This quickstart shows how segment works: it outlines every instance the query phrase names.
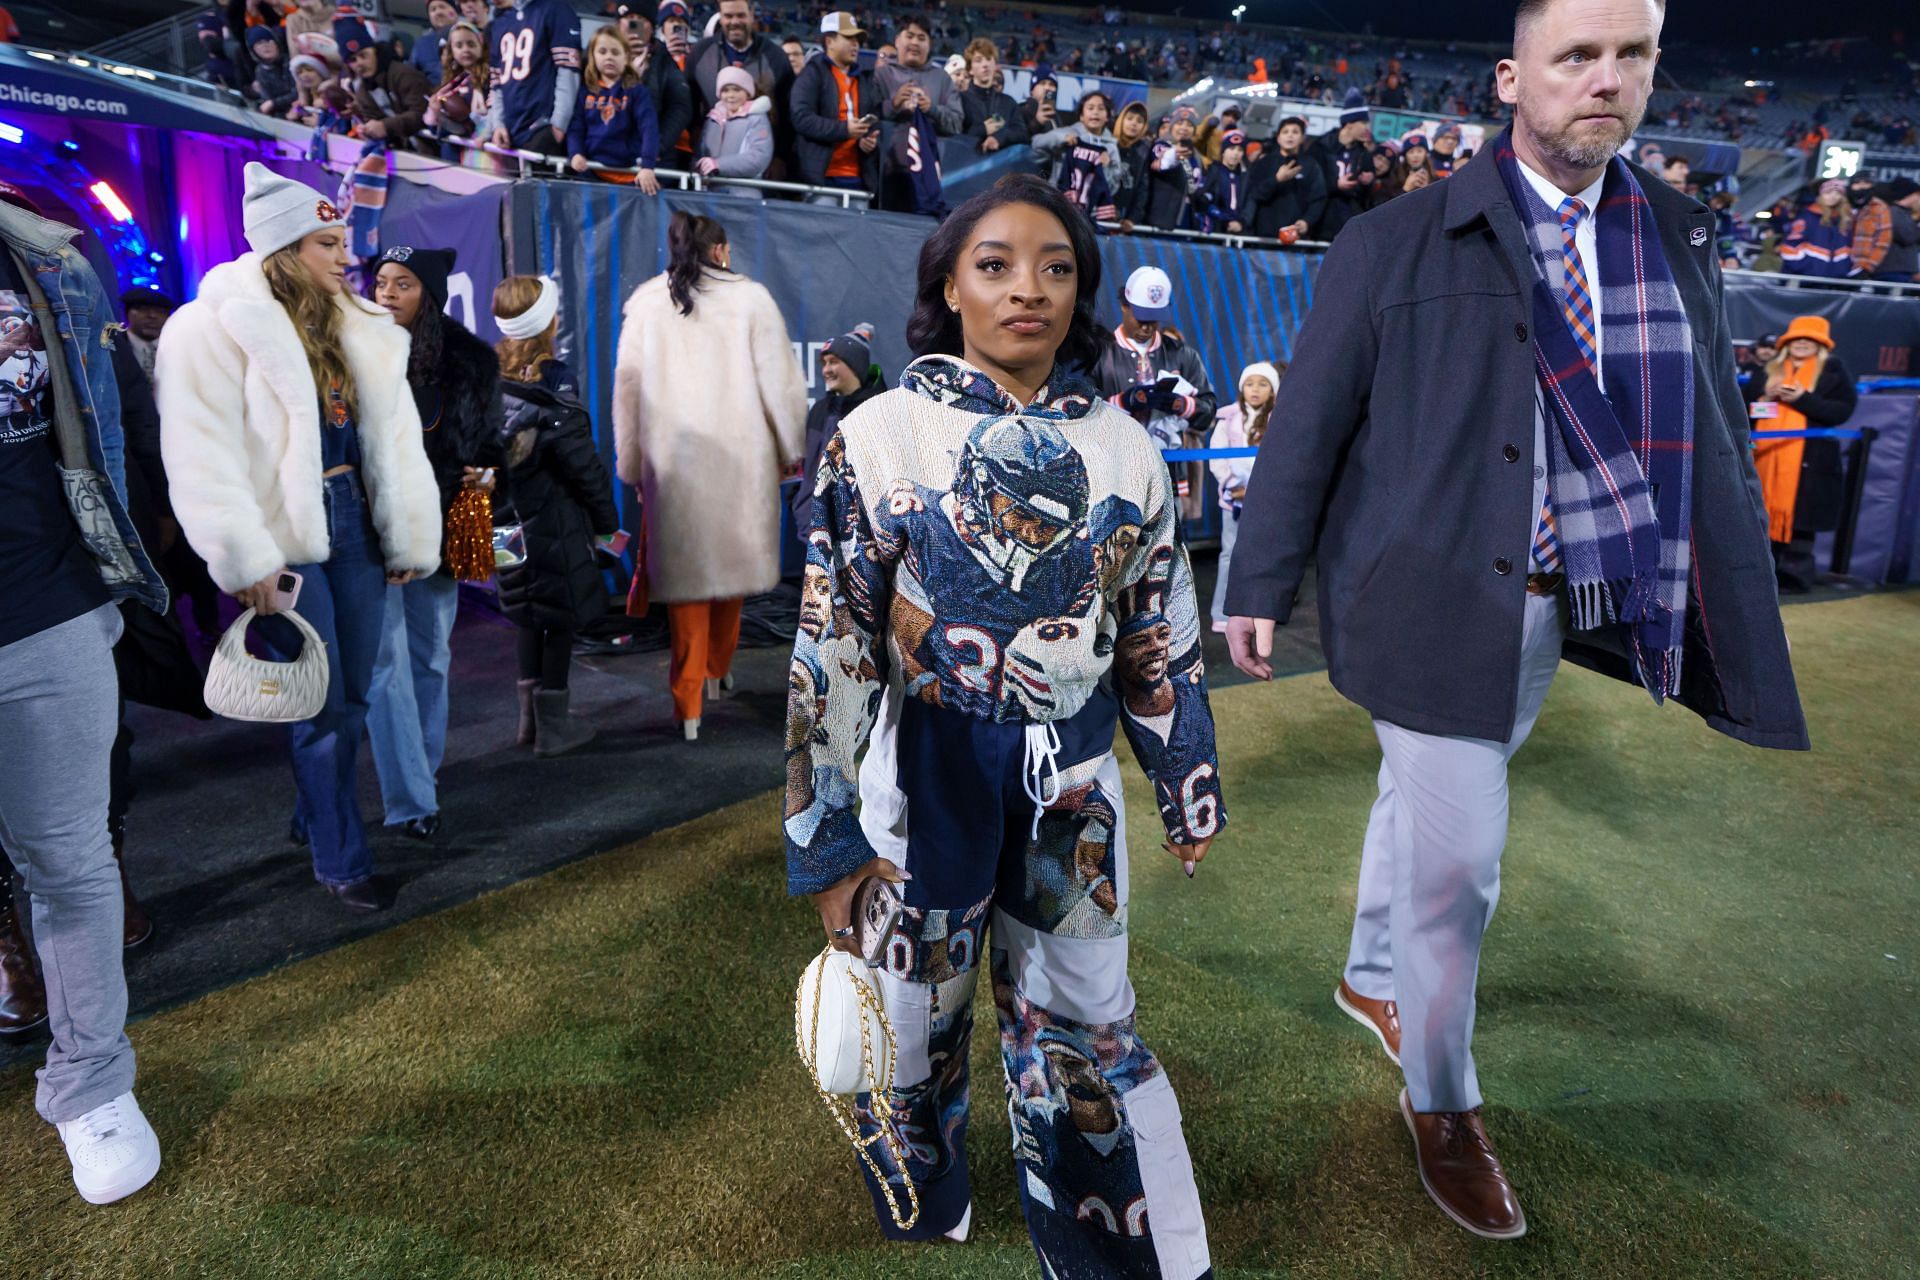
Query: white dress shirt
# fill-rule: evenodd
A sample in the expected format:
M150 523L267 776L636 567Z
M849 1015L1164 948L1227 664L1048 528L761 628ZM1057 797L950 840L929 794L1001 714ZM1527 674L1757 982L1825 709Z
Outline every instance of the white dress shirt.
M1605 171L1591 185L1574 195L1586 209L1576 227L1575 246L1581 261L1593 306L1592 324L1595 354L1595 374L1598 378L1604 349L1600 299L1601 283L1597 268L1597 239L1595 219L1605 180ZM1547 451L1548 409L1536 375L1535 384L1536 400L1533 478L1534 482L1526 527L1529 573L1538 573L1542 568L1532 551L1541 509L1547 494ZM1520 171L1549 210L1556 212L1568 193L1520 161Z

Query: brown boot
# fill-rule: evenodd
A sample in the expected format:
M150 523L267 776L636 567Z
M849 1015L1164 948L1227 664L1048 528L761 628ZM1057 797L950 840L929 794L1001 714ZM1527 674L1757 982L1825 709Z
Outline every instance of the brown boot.
M534 697L541 687L538 679L519 679L517 685L519 715L516 746L532 746L536 739L536 725L534 705Z
M1396 1067L1400 1065L1400 1047L1401 1031L1396 1002L1389 1000L1375 1000L1359 995L1343 977L1335 993L1335 1003L1339 1008L1375 1034L1389 1058Z
M22 924L8 886L0 887L0 927L0 1036L9 1039L26 1037L38 1031L48 1020L44 985L27 945Z
M123 950L132 951L150 941L154 932L153 922L141 905L131 888L123 855L124 839L114 839L113 851L119 872L123 895Z
M1414 1139L1421 1182L1432 1199L1456 1223L1477 1236L1494 1240L1514 1240L1526 1234L1526 1222L1514 1191L1484 1129L1479 1109L1462 1112L1415 1113L1407 1092L1400 1093L1400 1109Z

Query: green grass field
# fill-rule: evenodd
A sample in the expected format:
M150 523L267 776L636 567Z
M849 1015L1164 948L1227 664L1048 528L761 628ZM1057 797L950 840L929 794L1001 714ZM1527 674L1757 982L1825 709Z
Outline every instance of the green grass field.
M1179 1087L1221 1276L1885 1277L1915 1274L1920 1247L1916 994L1920 593L1795 608L1786 614L1817 750L1765 754L1729 742L1635 691L1565 667L1532 742L1518 758L1502 903L1485 954L1477 1047L1491 1130L1526 1206L1533 1234L1513 1245L1482 1244L1447 1223L1422 1195L1394 1103L1398 1080L1369 1037L1332 1008L1377 753L1366 718L1313 675L1216 695L1232 829L1191 883L1160 853L1144 789L1130 779L1135 873L1135 969L1144 1029ZM122 1206L91 1210L74 1196L55 1134L32 1113L30 1073L0 1075L9 1228L0 1238L0 1275L75 1277L1017 1277L1034 1272L1015 1204L992 1034L979 1036L975 1100L976 1236L965 1249L882 1246L852 1165L790 1052L792 982L819 939L811 908L784 899L773 795L211 996L136 1026L141 1098L167 1146L159 1181Z

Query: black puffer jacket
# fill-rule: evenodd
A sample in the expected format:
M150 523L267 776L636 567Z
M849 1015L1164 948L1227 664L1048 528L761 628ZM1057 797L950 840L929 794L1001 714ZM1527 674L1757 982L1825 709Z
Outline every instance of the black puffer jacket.
M608 593L591 547L593 536L614 533L619 526L610 477L593 439L589 415L580 403L537 384L502 381L506 420L500 435L507 468L495 502L496 525L520 523L525 532L526 560L519 566L502 570L497 580L503 612L518 625L576 631L608 610Z

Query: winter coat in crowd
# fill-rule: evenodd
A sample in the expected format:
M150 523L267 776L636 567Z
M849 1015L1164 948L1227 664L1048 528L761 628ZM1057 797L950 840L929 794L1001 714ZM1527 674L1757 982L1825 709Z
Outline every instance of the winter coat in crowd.
M269 63L257 61L254 88L262 103L272 115L283 116L298 98L298 88L283 53L281 60Z
M1161 139L1151 144L1146 176L1145 221L1158 230L1195 229L1198 219L1194 205L1205 177L1198 151L1190 151L1183 160L1177 145L1169 139Z
M440 315L440 357L432 368L424 371L409 369L409 382L423 428L423 442L439 493L443 530L446 513L464 487L464 469L497 456L504 417L499 362L492 348L451 317Z
M811 519L816 479L822 452L841 420L867 401L887 391L890 387L875 367L870 369L862 386L848 396L829 391L820 396L811 406L806 419L804 433L804 451L799 484L792 487L788 502L795 526L804 541Z
M206 273L196 298L172 314L161 336L156 364L156 389L173 510L189 542L223 592L239 591L288 565L325 562L330 548L320 449L320 396L292 321L270 291L258 254L247 253ZM334 299L342 318L340 344L354 382L362 475L387 568L429 573L438 567L443 525L433 471L423 448L420 418L405 380L409 341L387 313L345 291Z
M1254 204L1253 229L1255 234L1268 238L1275 238L1282 228L1304 221L1309 235L1323 218L1327 201L1324 173L1320 166L1301 153L1290 157L1282 155L1276 148L1263 153L1250 169L1250 195ZM1298 173L1288 181L1279 182L1278 175L1283 165L1290 161L1297 165Z
M1818 205L1811 205L1790 223L1779 250L1784 273L1819 277L1842 278L1851 274L1853 268L1851 219L1844 216L1837 222L1830 224L1822 220Z
M584 85L566 138L566 155L583 155L587 160L612 167L653 169L657 165L661 149L660 133L651 97L642 83L617 83L599 88Z
M696 42L688 52L684 70L692 93L694 120L703 119L718 103L717 78L719 71L730 65L742 67L755 81L755 95L769 99L776 158L792 163L794 134L788 106L796 74L782 46L763 35L756 35L745 51L734 50L720 33Z
M387 140L392 145L401 145L424 128L427 103L432 90L425 76L410 64L395 60L388 45L376 45L378 69L372 77L353 79L355 109L361 119L382 122Z
M1223 510L1238 511L1244 499L1233 496L1236 489L1243 490L1251 478L1255 459L1248 457L1211 459L1207 465L1214 478L1219 504ZM1210 450L1225 450L1246 448L1249 444L1246 416L1237 402L1219 407L1207 445Z
M641 80L652 100L660 137L659 151L660 163L678 169L684 162L678 149L679 140L695 121L692 95L686 77L662 41L655 39L648 45Z
M608 611L608 594L592 545L594 538L616 532L619 522L609 477L594 440L589 415L578 400L547 385L571 386L571 374L553 360L543 366L540 383L501 381L505 419L499 443L507 467L495 498L495 525L520 524L525 538L525 560L498 572L498 591L503 613L518 626L575 632Z
M963 135L983 144L988 135L985 122L989 117L998 117L1003 123L994 136L998 139L1000 149L1028 143L1030 136L1018 106L1009 95L990 89L970 85L960 94L963 117Z
M1051 178L1054 184L1091 215L1107 218L1117 217L1121 191L1128 177L1118 145L1109 133L1094 133L1077 120L1068 126L1040 134L1031 139L1030 144L1037 153L1052 162Z
M1878 269L1881 277L1904 281L1920 275L1920 222L1902 206L1889 203L1891 223L1891 244Z
M943 67L930 60L926 66L914 71L896 63L876 63L873 73L880 113L888 123L905 124L912 119L912 108L895 109L892 104L895 97L906 83L917 84L926 92L932 104L930 115L940 136L958 135L965 130L965 117L959 94Z
M431 28L420 36L411 49L407 59L408 63L423 74L431 87L437 88L441 82L443 74L442 59L442 45L451 27L443 28Z
M1373 174L1372 149L1365 143L1341 144L1337 128L1317 139L1307 150L1307 158L1319 166L1327 196L1327 203L1320 220L1311 230L1316 239L1331 241L1352 218L1369 209L1372 182L1364 182L1348 190L1341 190L1338 179L1343 171L1353 175L1369 175Z
M1130 145L1118 147L1123 181L1116 194L1118 216L1125 221L1142 224L1147 222L1148 175L1153 139L1144 137Z
M1838 528L1844 498L1843 443L1839 439L1804 439L1797 493L1792 504L1792 527L1796 534L1827 532ZM1827 428L1843 425L1854 413L1859 399L1855 380L1837 356L1829 353L1814 388L1791 403L1793 409L1805 417L1808 427ZM1767 373L1763 368L1745 383L1741 391L1748 406L1766 396ZM1761 429L1778 424L1762 421L1756 425Z
M735 599L767 591L780 580L778 487L784 469L801 458L807 409L805 385L781 313L764 286L732 272L708 268L695 291L693 314L683 316L671 298L665 273L641 284L625 303L618 347L613 405L616 458L620 480L640 490L649 596L657 604Z
M1243 231L1250 231L1252 221L1249 172L1244 165L1236 169L1230 169L1224 164L1214 164L1205 171L1201 190L1195 203L1203 211L1208 231L1228 232L1230 223L1238 223Z
M853 142L845 116L847 95L842 94L833 63L822 53L810 59L793 83L789 103L799 181L816 186L825 185L839 148ZM845 73L851 87L851 108L855 117L880 115L883 104L871 74L857 63ZM861 150L856 143L851 148L851 157L858 170L858 179L863 189L877 196L880 182L880 155L877 143L872 150Z
M750 101L746 111L740 115L717 118L714 113L724 113L724 107L717 107L706 117L699 155L703 158L713 158L718 163L717 176L756 179L764 176L774 157L775 147L771 123L772 104L763 96ZM761 192L749 189L739 189L737 193L760 198Z

